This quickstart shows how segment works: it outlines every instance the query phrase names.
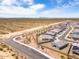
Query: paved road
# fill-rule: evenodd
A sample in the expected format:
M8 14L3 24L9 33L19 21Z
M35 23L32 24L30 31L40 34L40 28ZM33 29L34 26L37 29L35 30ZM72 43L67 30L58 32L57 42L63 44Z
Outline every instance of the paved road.
M65 39L66 40L65 38L68 33L69 33L72 28L70 26L69 24L67 31L63 33L60 37L57 38L61 40Z
M23 45L16 42L11 39L7 39L9 40L5 40L4 42L11 46L15 48L26 55L27 56L32 58L30 59L49 59L49 58L41 54L34 50ZM52 59L53 59L53 58L52 57Z

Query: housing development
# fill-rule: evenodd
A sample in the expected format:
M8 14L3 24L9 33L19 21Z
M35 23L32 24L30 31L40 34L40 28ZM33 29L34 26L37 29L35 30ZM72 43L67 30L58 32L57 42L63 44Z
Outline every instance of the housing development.
M34 28L28 29L22 31L14 32L15 33L5 35L5 37L8 39L4 39L0 40L0 45L6 44L7 45L11 47L12 47L13 50L12 51L14 50L19 53L20 56L23 55L23 58L21 59L79 59L79 22L65 21L66 22L62 21L60 22L55 23L51 24L53 23L47 25L39 26ZM20 59L20 57L16 57L16 59ZM0 49L1 51L1 46Z

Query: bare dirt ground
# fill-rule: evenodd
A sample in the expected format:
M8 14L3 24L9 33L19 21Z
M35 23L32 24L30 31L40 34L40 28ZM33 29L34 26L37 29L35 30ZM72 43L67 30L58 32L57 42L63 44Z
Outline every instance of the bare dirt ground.
M19 31L32 28L35 27L41 26L42 25L46 25L57 22L62 21L60 20L56 21L58 20L37 20L39 19L35 20L26 20L28 19L22 20L23 19L19 20L20 19L16 20L9 20L11 19L7 20L1 20L0 18L0 35L5 34L7 34Z

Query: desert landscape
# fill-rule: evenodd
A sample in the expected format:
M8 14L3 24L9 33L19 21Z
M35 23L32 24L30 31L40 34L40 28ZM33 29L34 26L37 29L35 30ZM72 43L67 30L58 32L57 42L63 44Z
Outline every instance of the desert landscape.
M22 19L18 20L20 19L15 20L14 18L14 20L10 20L10 19L7 20L3 19L5 20L0 20L0 34L8 34L14 32L23 30L32 28L33 27L38 27L39 26L48 24L57 22L59 21L54 20L48 21L50 20L26 20L28 19L20 20Z
M79 59L79 0L0 0L0 59Z
M35 27L46 25L53 23L55 23L60 21L62 20L55 21L57 20L48 19L50 20L46 19L48 20L42 19L41 20L35 19L0 19L0 35L10 34L11 33L24 30L29 29ZM14 48L10 47L7 45L3 43L0 43L0 59L27 59L27 58L23 56L23 55L18 52L16 52Z
M61 19L0 19L0 35L4 35L4 36L8 34L21 31L33 28L35 27L47 25L59 22L66 21L66 20L74 22L74 21L77 22L79 21L78 19L73 20L75 19L67 19L63 18ZM3 44L5 43L0 43L0 59L29 59L24 56L22 55L24 54L20 54L20 53L16 51L17 50L13 48L8 46L9 45ZM35 42L32 42L32 45L30 43L31 47ZM25 38L25 40L26 40L26 39ZM54 52L53 51L53 53L54 53ZM57 56L57 55L56 54L56 56Z
M41 19L35 18L37 19L30 19L32 18L28 19L21 19L23 18L19 19L21 18L17 19L13 19L9 18L10 19L6 18L8 19L1 18L3 19L0 19L0 33L1 35L4 34L2 35L7 34L19 31L32 28L35 27L37 27L43 25L48 25L49 24L58 22L67 20L69 19ZM70 18L69 20L71 20ZM72 20L73 20L73 19L72 18Z

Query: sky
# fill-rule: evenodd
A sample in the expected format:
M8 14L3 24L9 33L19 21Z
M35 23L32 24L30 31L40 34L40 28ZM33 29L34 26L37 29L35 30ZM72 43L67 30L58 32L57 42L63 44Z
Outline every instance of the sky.
M0 18L79 18L79 0L0 0Z

